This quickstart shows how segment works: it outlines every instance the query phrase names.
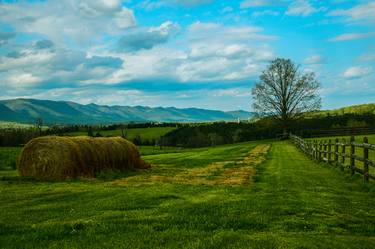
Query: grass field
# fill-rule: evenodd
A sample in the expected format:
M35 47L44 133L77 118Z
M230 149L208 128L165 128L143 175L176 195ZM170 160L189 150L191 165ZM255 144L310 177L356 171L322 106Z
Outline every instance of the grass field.
M179 153L184 152L191 151L193 150L179 147L172 147L164 146L161 148L158 146L145 146L141 145L143 146L138 146L140 153L144 156L149 155L162 154L175 153Z
M142 157L153 164L153 169L146 171L134 171L123 174L104 175L96 180L77 180L69 182L42 182L17 177L15 171L0 171L0 194L0 248L7 248L375 248L375 190L373 182L365 185L359 175L353 177L325 164L318 164L310 160L287 141L279 142L259 141L247 143L199 149L175 151L168 153L149 155Z
M0 129L18 128L30 128L36 126L31 124L26 124L14 122L0 121Z
M0 147L0 170L7 170L16 169L16 162L17 158L20 153L21 149L20 147Z
M177 128L173 127L151 127L149 128L137 128L127 129L124 131L126 134L127 139L132 140L137 136L141 136L141 139L146 140L158 139L159 138L169 132ZM121 136L121 130L117 129L119 130L100 131L101 136ZM72 133L67 133L64 135L73 136L87 135L87 132L70 132ZM97 131L94 131L95 135Z
M14 122L0 121L0 129L24 129L35 128L35 124L30 124L20 123ZM42 126L42 128L43 130L48 129L48 126Z
M355 136L355 141L359 143L361 143L363 142L363 138L366 137L368 138L369 143L374 144L375 144L375 134L370 134L372 135L361 135ZM337 137L340 140L344 138L348 141L350 141L350 136L329 136L331 137L326 137L312 138L308 140L326 140L331 139L333 142Z

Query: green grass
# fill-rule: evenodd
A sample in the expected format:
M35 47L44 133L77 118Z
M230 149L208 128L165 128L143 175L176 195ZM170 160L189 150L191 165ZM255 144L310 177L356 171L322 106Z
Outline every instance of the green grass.
M191 151L191 149L187 149L179 147L172 147L164 146L161 148L158 146L145 146L141 145L143 146L138 146L140 153L144 156L149 155L164 154L175 153L179 153L189 151Z
M375 191L373 183L364 184L359 176L351 177L335 168L324 164L318 164L310 160L287 141L273 143L266 162L257 166L257 174L252 184L243 186L208 185L156 182L142 182L131 184L117 184L132 177L149 177L155 175L173 176L181 171L202 168L215 162L233 160L237 163L262 140L257 142L190 150L183 150L178 152L144 156L144 159L156 165L150 171L128 172L124 179L94 180L78 180L67 182L42 182L16 177L15 171L0 171L3 177L0 181L0 248L375 248Z
M0 170L7 170L16 169L16 161L20 152L22 148L18 147L0 147Z
M177 128L173 127L151 127L149 128L138 128L126 129L125 131L127 139L132 140L138 135L144 140L148 140L157 139L169 132ZM119 130L99 131L102 136L121 136L121 130L117 129ZM67 133L64 135L73 136L87 135L87 132L70 132L72 133ZM95 135L97 131L94 131L94 135Z

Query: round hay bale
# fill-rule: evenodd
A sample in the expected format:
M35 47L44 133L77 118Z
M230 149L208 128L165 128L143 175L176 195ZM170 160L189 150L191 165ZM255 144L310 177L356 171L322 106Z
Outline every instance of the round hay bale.
M77 137L46 136L33 139L24 146L18 161L18 171L21 176L31 176L43 179L62 179L82 177L94 177L99 172L105 170L122 170L134 168L144 169L150 167L150 165L141 160L139 152L136 146L127 140L120 137L102 138L95 138L83 136Z

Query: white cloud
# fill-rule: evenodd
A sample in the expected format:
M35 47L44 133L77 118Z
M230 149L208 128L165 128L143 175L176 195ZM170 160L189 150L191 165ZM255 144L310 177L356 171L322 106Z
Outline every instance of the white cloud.
M236 87L238 88L222 89L215 90L214 95L214 96L219 97L227 96L234 97L251 97L251 89L249 88L240 88Z
M268 0L245 0L240 3L240 7L241 9L245 9L253 7L258 7L265 6L270 4L270 1Z
M167 1L174 3L180 4L186 6L194 6L206 4L210 3L214 0L164 0Z
M156 27L142 28L134 29L124 34L119 41L118 46L119 51L137 51L143 49L150 49L155 46L161 44L165 43L180 30L180 26L176 23L170 22L172 21L167 21Z
M7 43L9 40L14 38L16 34L13 32L1 32L0 30L0 48L3 45L7 44Z
M147 11L151 11L162 7L166 5L166 3L162 1L156 0L145 0L138 4L138 8L139 7L146 10Z
M348 9L340 9L334 10L330 12L329 13L330 16L343 16L347 18L347 21L354 22L358 22L375 23L375 3L374 1L370 1L367 3L360 4L352 8Z
M98 0L82 0L78 1L66 0L50 0L52 1L27 3L7 4L0 4L0 15L3 22L11 23L12 27L16 28L16 32L21 32L39 34L43 35L57 44L64 45L68 42L73 42L79 45L86 45L107 35L117 34L121 32L126 28L136 26L136 21L133 12L129 9L122 6L121 0L112 0L108 1Z
M147 11L151 11L162 7L175 6L194 7L202 5L208 4L214 1L215 0L145 0L138 4L138 8L139 7L146 10Z
M315 54L317 55L312 55L305 59L304 62L305 64L312 65L317 64L321 64L325 62L325 59L320 55L319 55Z
M226 26L216 23L208 23L196 22L189 26L189 32L192 40L198 40L203 38L207 40L214 40L218 38L226 40L238 40L245 41L243 40L260 41L268 41L277 39L279 37L259 34L262 30L261 28L253 26ZM212 38L209 37L212 36Z
M123 63L121 59L112 57L89 56L84 52L56 48L50 49L40 49L37 47L30 47L32 48L22 49L7 56L0 57L0 74L2 77L2 84L10 88L19 87L23 81L22 86L32 86L36 85L42 87L50 87L51 81L57 88L61 84L72 84L76 85L92 83L97 83L121 67Z
M200 81L238 80L256 76L261 71L261 65L265 62L274 58L274 52L263 42L275 39L275 37L265 36L258 33L262 31L259 27L247 26L238 27L232 26L226 26L214 23L202 23L198 22L190 25L188 39L190 40L189 44L188 59L182 62L177 70L182 81Z
M47 40L39 40L31 45L25 43L23 47L18 46L7 56L0 56L0 72L5 83L10 88L14 87L15 78L22 73L34 77L25 78L27 82L37 83L41 89L48 88L51 81L57 87L73 86L78 87L90 84L97 84L110 85L128 82L147 80L153 81L158 80L171 80L177 82L204 82L233 81L256 77L259 73L263 64L274 58L274 51L267 46L267 42L277 38L272 36L262 35L262 28L251 26L235 26L212 23L206 23L196 22L189 26L180 45L172 48L165 44L168 39L178 28L176 24L168 21L158 26L141 29L134 40L132 36L125 36L128 43L122 45L127 48L120 51L113 49L93 47L88 53L77 50L62 48ZM148 43L143 43L144 39Z
M30 93L28 97L67 99L88 103L93 102L104 104L121 102L112 91L118 87L139 82L171 82L187 84L193 82L197 85L213 84L251 79L258 76L264 64L275 57L274 51L266 44L278 38L274 36L264 35L261 28L248 25L241 26L199 22L193 23L176 36L180 29L177 23L167 21L158 26L144 27L135 27L135 19L132 11L122 6L121 1L93 1L53 0L48 2L5 4L0 4L1 20L15 28L15 33L5 35L1 33L0 38L6 42L6 53L0 55L0 67L1 85L4 89L2 96L21 96ZM150 96L149 102L135 102L139 99L147 99L148 94L137 90L120 93L131 96L123 104L148 104L166 97ZM236 90L222 95L229 98L244 97ZM32 37L17 43L11 40L18 32L20 36ZM192 1L181 3L188 7L209 2ZM122 50L116 49L115 45L122 45ZM183 37L175 42L174 37ZM212 98L219 98L211 92ZM171 47L169 41L173 42Z
M368 75L372 73L372 67L366 67L354 66L356 67L352 67L348 68L343 74L343 77L348 79L352 79L361 78Z
M4 71L3 72L15 69L19 69L28 70L36 65L40 66L41 67L47 66L47 65L53 56L53 55L54 54L49 51L40 51L36 53L30 50L21 50L19 53L23 56L9 57L0 57L0 72Z
M366 53L359 57L361 58L358 58L362 61L375 61L375 51L367 51Z
M6 80L8 84L12 86L12 88L29 88L34 86L34 84L39 83L41 79L38 77L30 73L24 73L20 72L17 74L13 74L9 76Z
M119 54L113 54L121 57L124 62L122 69L117 71L104 81L113 84L130 81L146 79L163 80L167 79L179 82L206 82L229 81L244 79L251 77L256 77L260 71L263 64L274 58L274 52L265 42L276 38L259 34L262 30L259 27L247 26L238 27L234 26L227 26L215 23L204 23L198 22L189 26L184 38L184 43L177 48L168 48L162 45L153 47L147 50L142 50Z
M252 14L253 17L268 16L266 15L271 16L278 16L281 14L278 11L266 10L262 11L254 11Z
M233 11L233 8L229 6L224 7L221 11L221 13L229 13Z
M339 35L330 39L329 40L329 41L334 42L348 41L353 40L357 40L366 38L373 37L375 36L375 32L370 32L366 33L347 33Z
M318 9L312 6L308 0L297 0L295 1L294 1L290 4L286 13L286 15L297 16L302 16L304 17L309 16L315 13L320 11L322 9Z
M112 75L110 75L104 82L108 84L113 84L137 80L144 80L173 79L178 81L178 77L176 74L176 69L180 62L188 57L184 51L165 48L163 47L155 47L148 50L143 50L133 53L128 53L120 55L124 62L123 67Z

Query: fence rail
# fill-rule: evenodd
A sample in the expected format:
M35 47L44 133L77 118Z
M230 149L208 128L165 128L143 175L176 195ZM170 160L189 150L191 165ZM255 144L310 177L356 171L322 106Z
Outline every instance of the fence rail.
M306 140L291 133L290 137L295 145L299 148L306 154L319 161L324 161L330 164L338 166L343 170L346 168L350 169L352 175L356 173L356 172L363 175L365 181L368 181L370 178L375 180L375 175L370 174L369 167L370 166L375 168L375 162L369 159L369 151L375 150L375 144L368 144L368 140L365 136L362 143L356 142L354 136L350 137L350 142L342 138L341 142L338 138L334 140ZM358 162L363 163L363 168L358 168Z

